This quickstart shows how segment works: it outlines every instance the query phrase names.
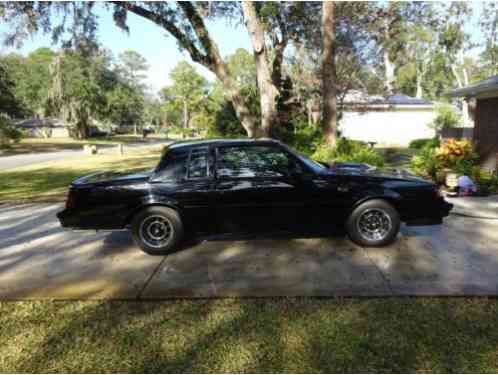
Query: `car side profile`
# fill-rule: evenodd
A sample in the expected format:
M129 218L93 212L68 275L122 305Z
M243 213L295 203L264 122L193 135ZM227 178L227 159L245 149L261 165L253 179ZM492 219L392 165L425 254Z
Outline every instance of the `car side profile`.
M389 172L357 164L340 164L331 166L311 160L278 141L268 139L252 140L224 140L177 142L167 147L155 169L147 172L128 175L116 172L103 172L80 178L70 185L65 209L57 215L63 227L93 230L113 230L130 229L134 240L141 249L150 254L164 254L176 249L183 239L200 234L255 233L284 230L299 233L306 229L344 227L351 240L363 246L384 246L396 238L401 222L411 225L427 225L440 224L453 207L440 196L436 185L405 172L395 171Z

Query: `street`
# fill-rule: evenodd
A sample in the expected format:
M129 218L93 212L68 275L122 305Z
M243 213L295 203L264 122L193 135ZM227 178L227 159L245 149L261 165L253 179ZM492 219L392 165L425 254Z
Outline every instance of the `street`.
M0 171L38 163L61 160L65 158L77 156L78 154L83 155L83 145L81 145L81 149L77 150L68 150L53 152L43 152L9 156L0 156ZM170 142L165 140L150 140L145 143L130 143L125 145L125 148L135 148L155 145L163 143L166 144ZM110 145L98 145L100 151L109 152L109 151L117 148L117 146L109 144Z

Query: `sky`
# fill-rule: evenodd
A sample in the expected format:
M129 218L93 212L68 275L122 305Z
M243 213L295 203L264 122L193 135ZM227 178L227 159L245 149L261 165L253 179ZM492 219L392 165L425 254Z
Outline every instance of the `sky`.
M180 52L175 39L167 34L167 32L149 21L132 14L128 14L128 24L130 28L130 35L116 27L112 18L112 12L103 7L99 7L97 13L99 17L98 40L106 48L110 49L116 57L122 52L128 49L134 50L142 55L147 61L149 65L146 82L149 86L151 93L157 93L159 89L170 82L168 76L172 68L181 60L191 61L187 53ZM208 23L208 28L213 38L217 43L222 55L226 56L232 53L238 48L244 48L250 51L251 47L250 40L244 25L231 25L223 20ZM41 47L52 47L50 37L46 35L38 34L32 39L27 39L21 49L9 48L0 45L0 54L18 51L25 55ZM472 35L473 39L477 39L477 20L482 6L482 2L473 2L474 12L473 18L466 28L472 28L467 31ZM211 81L215 76L209 71L198 64L194 64L199 72ZM7 25L0 25L0 38L7 30ZM478 55L474 50L471 55Z
M98 39L102 46L111 50L115 57L125 50L131 49L141 54L147 61L149 65L146 82L149 86L152 93L156 93L162 87L170 83L168 76L172 68L181 60L191 61L187 53L180 52L175 39L162 29L151 22L133 14L128 14L128 25L130 29L129 35L117 27L112 18L112 12L100 7L97 12L99 18ZM231 25L224 21L208 22L208 28L213 38L217 43L223 57L233 53L238 48L244 48L251 51L250 40L244 25ZM0 54L15 52L26 55L40 47L50 47L57 50L57 46L53 46L49 35L38 34L31 39L27 39L19 49L0 46ZM197 70L208 79L214 79L214 75L199 64L195 64ZM8 30L5 24L0 26L0 36Z

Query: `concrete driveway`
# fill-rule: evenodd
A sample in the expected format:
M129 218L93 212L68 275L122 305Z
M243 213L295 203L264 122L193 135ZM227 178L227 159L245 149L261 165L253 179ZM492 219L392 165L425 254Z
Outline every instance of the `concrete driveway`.
M146 255L134 246L128 232L72 232L61 230L54 214L63 207L59 204L0 205L0 299L99 299L103 298L142 299L185 297L258 296L338 296L431 295L498 295L498 220L483 220L451 215L442 226L426 227L403 227L399 240L390 247L365 249L354 245L343 237L327 238L288 238L249 240L213 240L187 244L182 250L164 257Z

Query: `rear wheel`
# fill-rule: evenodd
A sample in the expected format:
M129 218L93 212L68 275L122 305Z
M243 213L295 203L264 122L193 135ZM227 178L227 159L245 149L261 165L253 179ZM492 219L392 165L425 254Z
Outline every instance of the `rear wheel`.
M131 224L132 236L136 244L145 252L152 255L166 254L176 249L183 238L183 225L179 216L175 210L165 207L157 206L153 206L145 209L137 214L133 219Z
M351 214L346 223L346 227L349 237L356 243L363 246L384 246L394 241L399 231L400 223L399 215L394 207L384 200L370 200L357 207Z

